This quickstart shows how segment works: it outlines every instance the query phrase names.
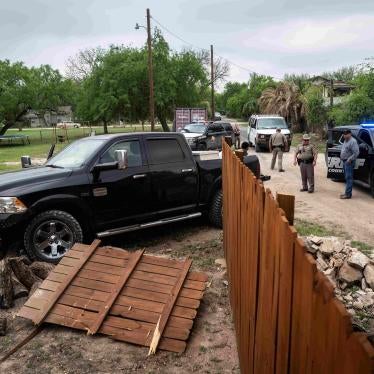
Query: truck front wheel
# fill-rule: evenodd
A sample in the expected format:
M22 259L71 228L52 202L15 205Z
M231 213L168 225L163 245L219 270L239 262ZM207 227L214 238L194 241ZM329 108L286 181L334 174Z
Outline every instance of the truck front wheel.
M70 250L74 243L83 241L83 234L81 226L77 220L70 214L66 212L57 210L51 210L39 214L30 222L26 229L24 236L24 243L26 252L30 258L57 264L61 258Z
M211 204L209 210L209 220L213 225L217 227L222 228L222 207L223 199L222 188L215 193L215 194L211 202Z

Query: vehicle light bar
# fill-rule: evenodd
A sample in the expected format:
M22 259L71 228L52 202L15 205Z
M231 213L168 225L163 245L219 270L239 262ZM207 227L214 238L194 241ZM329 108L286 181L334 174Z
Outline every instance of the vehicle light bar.
M365 123L363 124L359 125L363 128L374 128L374 123Z

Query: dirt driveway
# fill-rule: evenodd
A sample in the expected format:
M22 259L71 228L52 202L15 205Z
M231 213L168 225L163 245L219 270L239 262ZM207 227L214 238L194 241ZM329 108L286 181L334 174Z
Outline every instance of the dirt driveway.
M134 233L124 236L113 237L104 242L105 245L121 246L125 248L145 248L148 253L176 258L188 256L193 260L193 268L208 273L210 284L204 296L198 312L185 353L181 354L159 351L155 356L147 357L148 349L130 344L114 341L102 336L88 336L83 332L46 324L44 329L26 345L0 366L0 373L34 374L41 373L67 373L71 374L96 373L213 373L239 373L235 336L229 304L225 270L215 264L215 259L223 257L222 240L222 231L208 227L203 219L192 222L177 224L162 228ZM0 337L0 357L30 332L33 327L31 323L20 318L13 318L17 310L26 299L19 299L17 307L8 311L0 310L0 316L8 316L9 331L5 337Z
M344 183L334 182L326 178L326 168L324 154L319 154L318 160L315 170L315 193L311 194L299 191L301 187L300 171L298 166L293 166L293 148L290 152L284 153L283 166L286 171L285 173L280 173L276 170L272 171L270 167L271 156L269 152L262 152L257 154L261 163L262 174L271 175L271 181L265 182L265 186L270 188L275 195L278 192L296 195L296 209L295 214L296 218L307 220L327 227L338 232L344 232L353 239L368 243L374 246L374 200L371 196L369 190L355 185L353 192L353 198L350 200L340 200L339 195L344 192ZM255 153L252 147L251 153Z

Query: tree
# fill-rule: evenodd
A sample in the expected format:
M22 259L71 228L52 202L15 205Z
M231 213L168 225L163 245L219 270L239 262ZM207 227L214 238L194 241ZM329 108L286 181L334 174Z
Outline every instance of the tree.
M343 67L333 72L330 72L322 73L321 77L322 76L328 79L339 80L345 81L346 82L350 82L354 79L358 69L356 66L349 66L347 67Z
M259 100L259 105L262 113L267 114L277 114L285 118L287 122L292 124L294 128L300 131L305 131L306 111L305 99L300 92L299 88L296 85L285 82L281 82L274 88L269 88L264 90Z
M73 105L77 88L72 81L64 79L58 71L53 69L48 65L43 65L39 67L28 68L20 62L12 63L8 60L0 61L0 122L4 123L0 131L0 135L3 135L8 129L16 124L28 110L34 109L40 112L56 109L59 105Z
M320 88L315 86L310 86L305 94L306 110L307 121L309 129L313 132L317 130L317 129L321 131L326 120L326 109L324 103L322 92Z
M78 113L81 118L96 122L103 122L105 131L107 131L107 124L115 118L122 117L136 121L143 120L149 116L149 86L147 70L147 51L146 46L140 49L121 46L112 46L101 58L100 63L95 66L91 73L83 82L83 86L79 100ZM154 77L155 111L164 131L169 131L167 120L171 119L175 108L179 106L197 106L204 105L208 83L206 71L198 55L191 51L183 51L179 53L171 51L160 31L156 29L152 38Z
M65 69L67 77L78 82L82 81L86 78L92 73L93 69L97 67L101 63L102 58L105 54L105 50L99 46L95 48L88 48L80 51L74 56L68 58Z
M285 74L283 80L283 81L294 84L295 85L299 88L300 92L303 93L309 88L310 84L310 75L306 74Z

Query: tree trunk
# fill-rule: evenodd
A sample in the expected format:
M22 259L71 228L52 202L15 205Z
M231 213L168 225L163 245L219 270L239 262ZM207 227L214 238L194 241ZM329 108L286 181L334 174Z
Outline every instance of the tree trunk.
M162 126L164 132L170 132L170 130L167 124L166 118L163 116L158 116L159 119Z
M54 265L49 263L43 262L33 262L30 266L31 271L38 277L44 280L45 279L46 279L49 273L54 267Z
M7 309L13 307L13 291L12 274L12 270L9 263L7 259L0 260L0 309Z
M13 292L13 298L14 300L22 297L28 296L29 292L28 291L24 286L23 284L18 281L13 272L12 273Z
M13 271L18 280L29 290L30 290L35 282L41 281L41 279L35 275L32 271L29 266L28 266L23 262L22 258L16 257L15 258L11 258L8 260Z
M8 129L15 125L20 118L25 114L27 113L28 109L24 109L26 110L21 111L16 117L14 121L6 121L3 127L1 128L0 129L0 136L5 134Z
M104 134L108 134L108 130L107 121L103 121Z

